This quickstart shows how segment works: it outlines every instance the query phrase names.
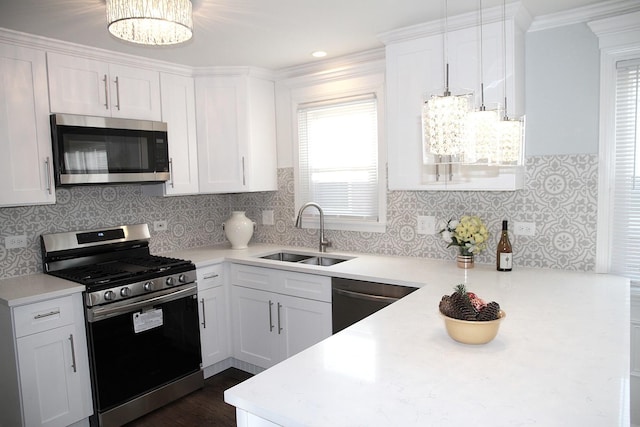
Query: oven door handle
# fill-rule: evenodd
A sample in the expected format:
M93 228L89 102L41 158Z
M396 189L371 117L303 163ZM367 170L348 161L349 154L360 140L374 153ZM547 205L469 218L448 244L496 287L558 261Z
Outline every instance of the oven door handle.
M88 321L92 322L116 315L134 311L146 307L172 301L197 294L197 285L195 284L186 285L181 289L177 290L174 288L163 291L161 295L127 304L114 307L117 303L102 307L93 308L88 311Z
M386 302L392 303L398 301L398 298L376 295L363 293L351 291L335 288L333 288L333 291L338 294L347 297L361 299L369 301Z

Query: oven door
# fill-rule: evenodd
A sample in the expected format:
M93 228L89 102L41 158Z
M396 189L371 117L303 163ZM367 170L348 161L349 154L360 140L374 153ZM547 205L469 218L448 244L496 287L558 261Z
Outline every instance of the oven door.
M146 296L87 310L89 344L94 392L98 412L103 412L160 387L198 371L201 367L201 354L197 300L195 283L155 293L153 298Z

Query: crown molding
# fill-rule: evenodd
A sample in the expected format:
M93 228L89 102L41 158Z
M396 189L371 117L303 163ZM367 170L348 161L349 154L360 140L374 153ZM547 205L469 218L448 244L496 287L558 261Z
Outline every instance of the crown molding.
M539 16L534 19L528 31L531 32L545 30L563 26L589 22L595 20L631 13L636 11L640 11L640 2L637 0L612 0L553 14Z
M478 12L470 12L441 19L398 29L379 34L378 38L386 45L393 43L417 39L445 33L445 23L447 32L478 26L479 24L479 16ZM490 24L496 22L501 22L505 19L514 21L518 28L524 32L527 31L532 21L531 15L520 1L507 4L503 15L503 7L501 6L483 9L482 14L482 18L483 24Z
M0 41L23 47L58 53L73 56L100 61L136 67L156 71L169 72L187 76L191 76L192 72L192 67L177 64L163 61L150 59L128 54L116 52L69 42L11 30L4 28L0 28Z

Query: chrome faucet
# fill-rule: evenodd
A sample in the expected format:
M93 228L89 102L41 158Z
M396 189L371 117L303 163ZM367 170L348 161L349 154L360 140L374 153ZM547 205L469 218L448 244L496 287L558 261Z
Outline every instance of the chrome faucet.
M317 203L313 202L307 202L299 210L295 224L295 227L302 228L302 214L304 210L308 207L314 207L318 209L320 215L320 219L319 252L326 252L326 248L331 246L331 242L330 242L325 239L324 228L324 214L322 209Z

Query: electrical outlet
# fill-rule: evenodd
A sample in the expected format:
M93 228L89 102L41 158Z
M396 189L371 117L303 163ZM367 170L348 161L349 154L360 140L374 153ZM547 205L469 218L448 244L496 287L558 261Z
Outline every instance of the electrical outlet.
M5 245L6 249L22 248L27 246L27 239L26 235L17 235L15 236L9 236L5 237Z
M262 213L262 221L263 225L274 225L274 211L272 210L263 210Z
M513 232L515 235L526 236L535 236L536 230L536 224L532 222L514 222Z
M435 216L417 216L417 228L416 232L419 234L430 235L436 234L436 220Z
M159 221L154 221L154 231L166 231L168 227L167 221L165 220L161 220Z

